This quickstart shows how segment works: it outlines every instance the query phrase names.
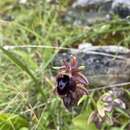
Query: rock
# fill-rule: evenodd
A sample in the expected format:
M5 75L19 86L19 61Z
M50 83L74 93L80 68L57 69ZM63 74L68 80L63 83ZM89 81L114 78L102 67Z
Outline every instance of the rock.
M112 4L112 9L115 14L117 14L122 18L124 18L130 15L130 0L114 0Z
M78 0L76 1L72 4L73 9L74 8L80 7L79 8L83 7L87 8L91 7L95 7L93 8L101 6L101 3L103 7L104 5L107 6L110 1L111 4L112 0L104 0L106 1L100 0Z
M64 17L64 21L71 23L74 25L90 25L99 22L104 21L111 20L111 19L113 15L117 15L122 18L125 18L130 15L130 0L97 0L77 0L73 2L70 9L67 12Z
M82 26L91 25L97 22L99 22L97 23L105 21L109 20L109 16L110 17L107 13L107 12L102 11L102 12L93 11L87 12L82 9L83 10L79 9L72 9L74 10L69 10L69 12L63 17L63 21L67 22L75 26Z
M68 62L70 59L71 55L76 55L78 59L79 65L84 65L85 67L84 73L87 77L89 82L90 82L90 85L98 86L111 85L116 83L120 83L129 81L130 79L129 74L130 76L130 50L126 48L119 46L93 46L89 44L81 44L78 49L71 49L66 52L62 52L57 55L54 60L54 66L58 66L62 65L62 62L63 58L66 58Z

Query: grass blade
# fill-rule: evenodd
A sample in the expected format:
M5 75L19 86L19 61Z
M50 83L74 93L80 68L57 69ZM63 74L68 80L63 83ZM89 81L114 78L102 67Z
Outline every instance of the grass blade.
M16 65L21 69L27 73L33 80L33 81L37 82L37 79L35 77L24 63L19 59L18 59L14 53L7 50L2 47L0 47L0 48L5 55Z

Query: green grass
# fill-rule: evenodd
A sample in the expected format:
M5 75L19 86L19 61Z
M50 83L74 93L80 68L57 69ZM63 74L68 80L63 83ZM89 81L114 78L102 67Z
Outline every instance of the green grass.
M0 2L0 46L0 98L0 130L72 130L72 129L76 130L75 123L79 122L80 129L84 130L84 125L82 129L82 120L87 122L87 115L82 118L82 112L80 117L74 117L72 113L67 112L60 100L59 97L54 94L53 90L55 86L55 78L52 72L52 65L51 63L53 59L58 52L58 49L32 48L20 48L9 50L1 48L5 45L41 45L67 47L73 47L77 46L81 42L92 42L97 45L114 44L120 44L125 46L129 46L130 36L130 26L128 21L121 20L117 18L110 22L94 25L86 29L82 27L74 27L69 24L64 24L61 22L59 14L63 11L67 9L67 2L61 1L59 5L49 5L46 0L28 0L25 5L20 4L14 0L4 0ZM94 104L91 106L96 106L94 99L92 94L89 99L88 104ZM11 15L12 19L11 21L4 20ZM88 130L95 129L93 126L88 126ZM86 110L86 112L92 111L90 106L90 110ZM78 126L76 126L78 130Z

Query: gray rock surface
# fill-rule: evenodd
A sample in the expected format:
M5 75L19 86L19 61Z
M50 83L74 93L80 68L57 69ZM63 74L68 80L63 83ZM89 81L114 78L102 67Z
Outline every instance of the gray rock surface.
M120 17L124 18L130 15L130 0L114 0L112 4L112 10L114 13L119 15Z
M102 3L102 6L109 4L107 3L112 3L112 0L76 0L72 5L73 8L80 7L78 8L82 7L86 7L87 8L91 7L95 7L98 6L96 7L101 6Z
M58 66L62 65L62 62L63 58L66 58L68 62L70 59L71 55L73 55L77 56L79 64L79 65L83 65L85 66L85 70L82 72L87 76L89 83L90 81L90 85L98 86L111 85L116 83L120 83L129 81L130 79L130 50L126 48L119 46L93 46L89 44L81 44L78 49L71 49L65 52L62 52L57 55L54 60L54 66Z
M117 15L122 18L125 18L130 15L130 0L74 0L74 1L71 6L71 7L67 12L64 17L64 20L71 23L75 25L86 25L93 24L97 22L106 21L111 19L113 14Z

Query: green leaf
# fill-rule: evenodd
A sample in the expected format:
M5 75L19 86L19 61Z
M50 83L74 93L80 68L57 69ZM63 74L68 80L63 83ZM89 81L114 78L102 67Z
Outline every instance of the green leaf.
M18 130L29 130L27 127L23 127Z
M88 95L83 95L78 102L78 104L79 106L82 102L88 98Z
M16 55L14 53L7 50L2 47L0 47L0 48L7 57L8 55L8 57L14 64L15 62L15 66L16 65L21 69L27 73L36 83L37 81L37 79L35 77L28 68L23 62L22 60L21 62L20 58L19 60L17 56L16 58Z
M38 80L32 73L28 68L27 65L24 64L24 61L20 61L22 60L20 59L15 55L16 54L7 50L2 47L0 47L0 48L7 57L16 65L22 70L24 71L32 78L36 85L36 90L38 90L44 98L44 93L38 81Z
M116 110L129 119L129 117L128 113L123 110L119 108L116 108Z
M32 55L30 55L27 53L21 50L16 51L18 50L14 50L15 54L19 55L22 59L23 57L23 59L27 64L28 62L29 68L31 68L33 70L37 69L38 67L36 63L35 61L34 63L34 61L31 56Z
M118 127L114 127L109 130L120 130L122 129Z
M23 127L26 128L29 126L28 121L24 118L20 116L15 114L5 113L1 113L0 116L0 130L14 130L12 129L16 130L14 129L18 130Z
M91 122L92 123L88 123L89 115L90 115L92 111L90 107L87 107L85 111L78 116L73 119L73 123L75 127L75 130L98 130L95 125L95 124Z
M98 112L101 117L104 117L105 115L104 103L100 98L97 102L97 108Z

